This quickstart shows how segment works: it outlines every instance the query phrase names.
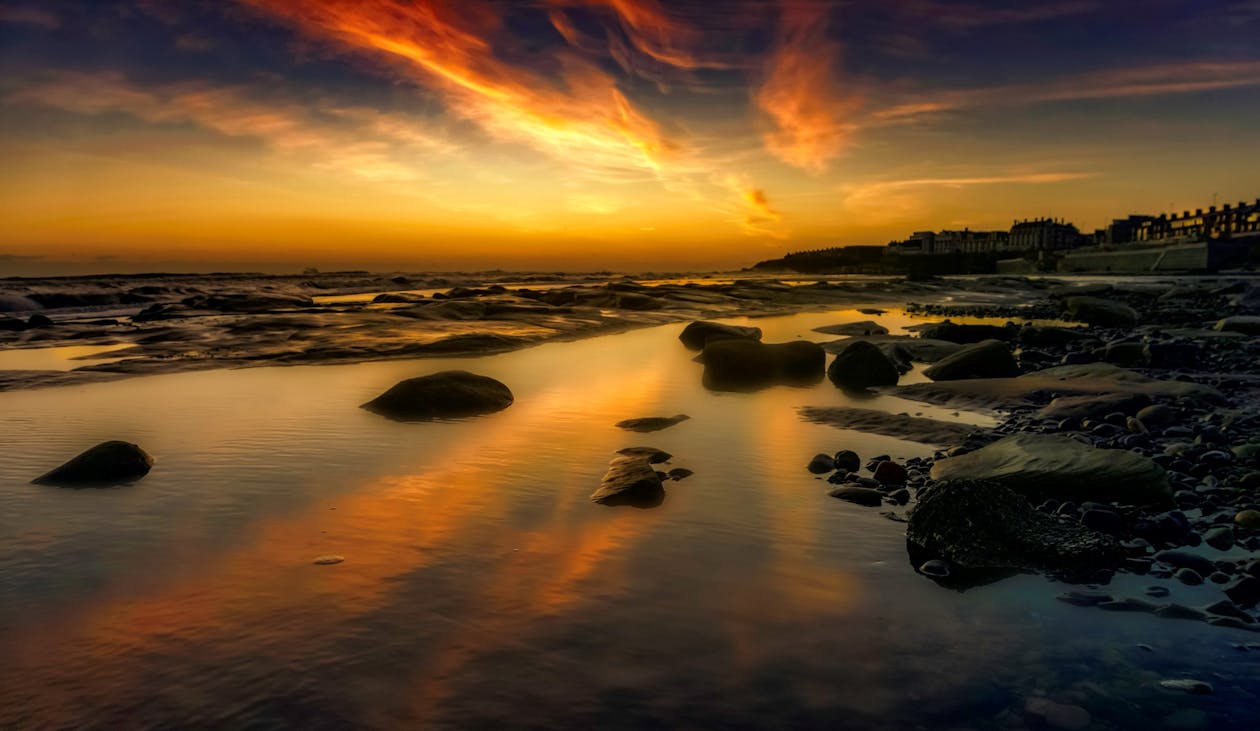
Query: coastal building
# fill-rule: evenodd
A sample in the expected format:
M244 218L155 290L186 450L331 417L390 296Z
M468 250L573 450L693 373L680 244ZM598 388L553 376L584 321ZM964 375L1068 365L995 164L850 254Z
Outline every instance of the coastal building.
M1015 221L1010 232L1010 250L1019 252L1038 251L1056 251L1078 247L1085 243L1085 239L1074 225L1063 221L1049 218Z
M1136 229L1133 241L1138 242L1170 243L1191 242L1214 239L1250 238L1260 236L1260 198L1251 203L1239 202L1235 207L1228 203L1219 208L1212 206L1206 209L1185 210L1180 213L1162 213L1143 222Z

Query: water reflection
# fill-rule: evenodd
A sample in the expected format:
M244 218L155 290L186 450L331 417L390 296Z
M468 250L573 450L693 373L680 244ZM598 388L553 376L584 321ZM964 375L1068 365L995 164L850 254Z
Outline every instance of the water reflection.
M1093 637L1050 599L1053 587L1016 580L961 595L945 592L906 569L903 530L873 512L834 500L803 469L812 454L844 448L910 458L930 447L803 422L797 408L854 403L832 385L714 394L700 385L701 367L677 341L678 325L482 358L190 373L78 388L0 394L0 408L16 428L0 458L0 727L343 726L396 727L886 726L972 718L978 709L1013 704L1036 683L1054 690L1052 664L1075 668L1097 648L1047 641L1071 628L1071 638ZM356 406L402 378L459 367L504 380L518 397L504 412L466 421L404 424L379 419ZM138 442L159 460L146 480L120 490L86 494L26 486L34 467L110 436ZM668 485L669 499L656 511L605 509L588 501L615 451L646 441L669 452L695 475ZM833 313L758 320L770 340L785 340L848 315ZM646 437L616 428L622 419L681 411L692 419ZM905 403L878 396L863 406L903 410ZM315 566L313 557L343 555L340 565ZM1112 638L1150 630L1108 629Z

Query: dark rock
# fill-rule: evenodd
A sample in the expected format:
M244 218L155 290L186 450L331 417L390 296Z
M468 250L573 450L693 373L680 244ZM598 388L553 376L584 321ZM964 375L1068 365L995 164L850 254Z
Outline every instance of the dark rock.
M644 457L619 456L611 461L598 489L590 496L593 502L611 506L626 505L643 508L659 506L666 495L659 475Z
M933 559L923 563L918 569L920 573L936 578L948 578L951 574L950 564L943 560L937 559Z
M733 339L743 339L759 341L762 334L760 328L728 325L705 321L697 321L689 324L685 327L679 337L685 347L694 350L702 350L710 340Z
M1246 624L1254 623L1255 619L1233 602L1229 600L1220 600L1204 608L1207 613L1222 616L1234 617Z
M1065 347L1072 343L1092 337L1084 329L1068 328L1048 326L1028 326L1020 329L1018 339L1021 346L1061 348Z
M1160 681L1160 686L1168 690L1187 693L1197 695L1209 695L1214 693L1213 687L1208 683L1203 681L1192 679L1171 679Z
M835 470L836 466L833 459L830 455L820 453L814 456L808 464L807 469L814 474L823 474L831 472Z
M1068 591L1055 597L1058 600L1076 606L1089 607L1096 606L1101 603L1115 600L1111 595L1095 592Z
M930 475L937 480L961 479L994 480L1031 499L1039 501L1047 499L1122 502L1138 505L1168 503L1171 499L1171 488L1164 470L1147 458L1129 451L1094 448L1067 437L1054 435L1021 434L1005 438L968 454L936 461Z
M1191 585L1200 585L1204 581L1202 575L1198 572L1189 568L1181 568L1174 572L1173 576L1184 584Z
M1252 607L1260 602L1260 579L1250 575L1245 575L1225 586L1224 593L1236 604L1243 607Z
M1177 568L1188 568L1203 576L1207 575L1215 571L1215 565L1210 559L1190 552L1173 550L1165 550L1155 554L1154 558L1158 561Z
M1073 317L1094 326L1103 327L1130 328L1137 325L1140 318L1136 310L1120 302L1094 297L1079 296L1067 297L1064 302L1067 313Z
M859 340L853 342L838 353L826 371L829 379L838 386L859 389L885 385L894 385L899 381L900 373L895 363L877 346L869 342Z
M1003 341L1012 341L1019 335L1019 328L1012 326L1000 326L977 324L958 324L947 320L942 322L922 326L917 328L920 337L928 339L941 340L961 344L971 344L992 339Z
M1260 316L1231 316L1219 320L1215 325L1216 331L1229 332L1237 332L1252 336L1260 335Z
M682 467L670 469L667 474L670 479L676 481L682 480L694 474L692 470Z
M1069 418L1079 419L1094 418L1113 412L1124 414L1136 413L1150 403L1150 398L1144 394L1136 393L1111 394L1057 397L1039 411L1038 415L1043 418L1057 420Z
M1158 585L1153 585L1145 588L1144 593L1149 596L1159 598L1169 596L1171 592L1168 588Z
M851 450L842 450L835 453L833 459L836 469L851 472L857 472L861 466L861 460L859 455L855 452Z
M1092 509L1084 512L1080 519L1081 524L1087 528L1113 536L1121 536L1125 530L1125 523L1122 516L1110 510Z
M1232 527L1226 525L1212 528L1204 532L1202 537L1206 544L1221 551L1227 551L1234 547L1235 543L1235 539Z
M419 421L446 418L466 417L487 414L503 410L513 403L514 398L507 386L495 379L462 371L443 371L434 374L405 380L397 384L375 399L362 405L364 409L398 421Z
M20 332L25 330L29 327L25 321L12 317L0 315L0 332Z
M871 335L888 335L888 329L872 321L860 321L819 327L812 329L816 332L834 335L856 336Z
M39 328L46 328L53 327L55 324L53 320L45 315L37 313L29 317L27 321L28 327L32 329Z
M643 433L653 432L665 429L689 419L689 415L679 414L669 417L647 417L624 420L614 425L619 428L631 431Z
M1102 357L1103 361L1126 367L1136 365L1143 362L1146 358L1145 347L1141 342L1119 342L1117 343L1109 343L1106 347Z
M873 478L882 485L900 485L905 483L908 476L906 469L903 466L891 461L882 461L876 468L873 473Z
M1065 523L1037 511L1022 497L996 482L954 480L935 484L923 490L909 520L907 537L912 543L965 569L1039 569L1076 574L1119 565L1123 558L1123 551L1114 539L1079 526Z
M1197 621L1203 621L1208 617L1204 611L1176 603L1170 603L1156 609L1155 613L1158 617L1173 619L1185 619Z
M715 390L751 390L777 384L803 385L817 382L823 376L826 354L817 343L800 340L777 344L766 344L748 339L711 339L702 351L701 358L704 365L704 385Z
M130 482L144 477L150 470L153 464L153 458L137 445L122 441L107 441L94 446L53 470L33 480L34 484L65 486L107 486Z
M1124 612L1137 612L1154 614L1159 608L1159 606L1142 600L1130 597L1125 597L1114 601L1097 604L1097 608L1107 611Z
M673 456L667 452L653 447L642 447L631 447L623 448L617 451L619 455L644 459L650 464L657 464L669 461Z
M870 488L847 485L843 485L832 489L828 492L830 496L868 507L876 507L882 504L883 494L880 490Z
M982 378L999 378L1019 376L1019 367L1014 357L1005 343L997 340L986 340L968 346L925 369L924 375L935 381L943 381Z

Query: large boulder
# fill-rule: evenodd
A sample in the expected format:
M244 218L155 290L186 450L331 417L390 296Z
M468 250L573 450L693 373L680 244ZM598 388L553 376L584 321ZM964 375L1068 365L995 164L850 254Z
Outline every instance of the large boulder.
M665 492L659 475L646 458L641 456L618 456L611 461L598 489L591 496L591 500L596 503L613 506L624 505L643 508L659 506L664 500Z
M728 325L706 321L697 321L688 324L679 336L679 340L688 348L694 350L702 350L710 340L733 339L741 339L759 341L762 334L760 328Z
M922 338L939 340L962 344L971 344L993 339L1007 341L1014 340L1020 332L1018 327L1011 325L1001 326L978 324L960 324L947 320L938 323L934 323L914 328Z
M955 380L979 378L999 378L1019 376L1019 367L1012 353L1004 342L997 340L986 340L968 346L925 369L924 375L935 381Z
M59 467L33 480L34 484L87 487L92 486L109 486L138 480L150 472L154 459L136 444L116 440L101 443L85 451Z
M1095 326L1104 327L1127 328L1136 326L1139 321L1139 315L1134 309L1123 303L1101 298L1084 296L1067 297L1064 302L1067 313L1074 318Z
M400 421L419 421L446 418L455 418L489 414L506 408L513 403L514 397L506 385L492 378L463 371L444 371L435 374L409 379L400 382L376 398L362 405L363 409Z
M821 380L825 365L825 353L817 343L802 340L776 344L766 344L747 339L721 339L708 341L699 358L704 364L704 385L715 390L749 390L782 383L803 385Z
M921 491L907 525L907 539L929 553L946 559L958 567L971 570L1014 569L1047 571L1078 575L1115 567L1123 560L1123 552L1115 539L1079 525L1062 521L1034 509L1026 499L999 482L961 479L939 482Z
M869 342L859 340L851 343L837 354L827 370L828 378L838 386L851 388L862 389L874 386L894 385L898 382L900 375L899 368L885 353L880 347Z
M1168 504L1171 500L1170 483L1164 470L1150 459L1130 451L1100 449L1064 436L1031 434L1021 434L1008 437L966 454L937 461L932 468L931 477L938 480L980 480L996 482L1035 502L1047 499L1125 503L1137 505Z

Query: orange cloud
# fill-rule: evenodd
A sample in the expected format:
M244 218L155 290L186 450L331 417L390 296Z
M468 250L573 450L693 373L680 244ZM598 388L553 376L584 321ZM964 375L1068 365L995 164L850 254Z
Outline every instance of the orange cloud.
M304 34L371 57L441 95L450 112L474 122L494 137L523 143L580 168L604 174L655 171L678 150L679 143L666 135L658 123L623 94L612 77L594 64L566 52L551 53L532 59L544 70L536 71L523 64L501 60L494 52L509 43L498 34L497 14L491 5L473 0L455 4L435 0L351 2L336 0L244 0L251 5L294 24Z
M779 225L783 220L783 215L772 206L768 196L763 189L752 184L746 176L728 175L723 182L728 189L737 196L739 216L734 220L748 236L770 236L774 238L785 238L787 233Z
M840 61L839 45L826 37L827 17L826 7L820 4L787 5L783 10L777 43L766 61L763 80L753 95L755 104L768 118L773 127L765 135L765 145L770 152L789 164L814 172L822 172L847 145L857 127L851 119L858 106L857 97L841 89L835 73Z
M614 15L622 32L634 50L656 62L680 69L692 70L704 68L733 68L736 64L733 59L722 55L701 51L706 34L692 24L683 21L666 11L658 0L552 0L553 4L560 6L580 5L598 9L606 9ZM552 23L571 44L580 36L562 13L552 10ZM629 60L623 56L617 60L625 66L629 66Z

